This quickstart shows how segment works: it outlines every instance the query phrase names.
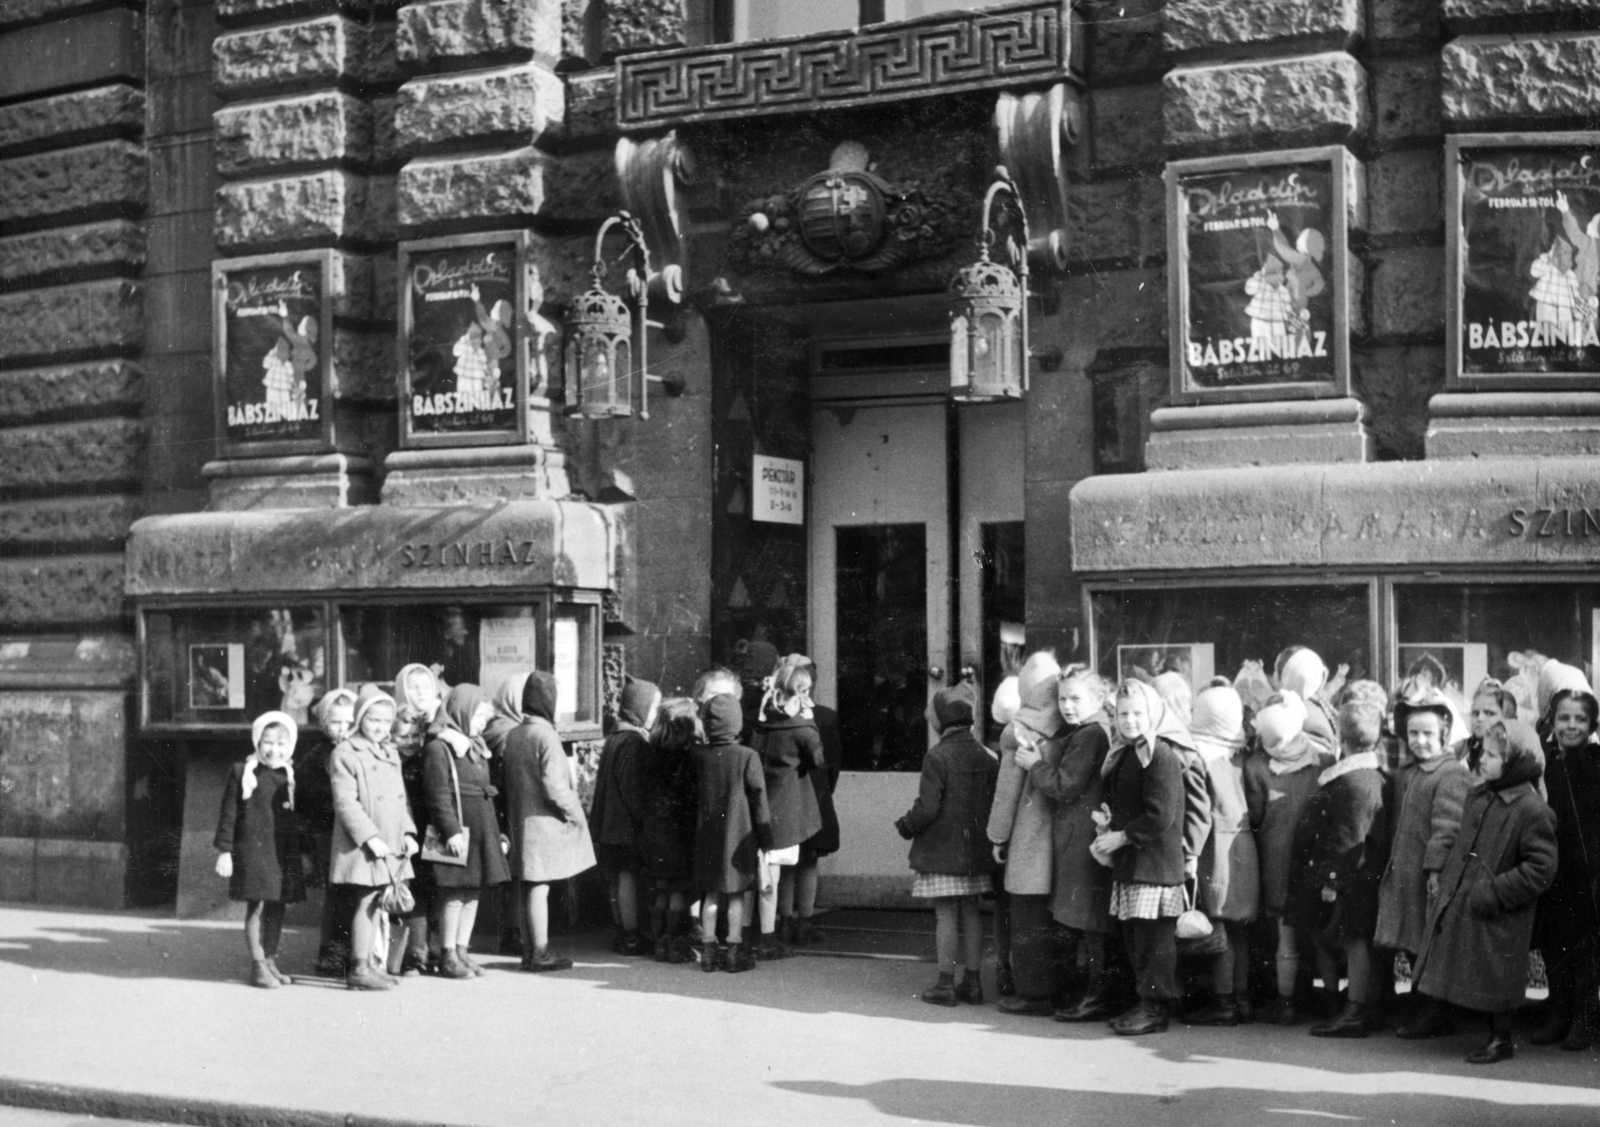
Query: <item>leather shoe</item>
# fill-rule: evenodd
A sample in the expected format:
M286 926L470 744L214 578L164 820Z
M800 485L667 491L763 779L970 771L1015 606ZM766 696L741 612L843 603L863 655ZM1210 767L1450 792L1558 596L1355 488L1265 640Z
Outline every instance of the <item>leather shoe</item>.
M1183 1024L1216 1027L1233 1027L1239 1024L1238 1008L1233 995L1217 995L1209 1005L1180 1018Z
M955 989L955 995L958 1002L977 1005L983 1004L984 1000L980 976L977 972L965 971L962 979Z
M1312 1036L1330 1038L1360 1039L1368 1036L1369 1030L1365 1007L1358 1003L1347 1002L1343 1010L1330 1020L1311 1027L1309 1031Z
M1136 1036L1164 1032L1168 1029L1167 1007L1163 1001L1147 1000L1141 1002L1135 1010L1112 1023L1111 1028L1114 1033L1120 1036Z
M1000 1013L1024 1016L1050 1016L1054 1011L1048 998L1028 998L1018 995L1014 995L1000 999L997 1007Z
M1010 996L1016 993L1014 972L1010 965L998 965L996 971L996 992L1001 996Z
M1105 1020L1115 1015L1114 1007L1103 988L1092 987L1075 1005L1054 1011L1054 1020L1066 1023L1080 1023Z
M1466 1062L1474 1064L1488 1064L1506 1060L1514 1057L1514 1048L1511 1036L1492 1034L1486 1042L1466 1057Z
M941 975L940 979L932 986L923 992L920 997L925 1003L948 1007L957 1007L956 989L953 981Z
M437 977L459 980L476 977L471 968L462 962L457 951L453 950L447 950L441 954Z
M393 988L394 984L387 976L380 974L369 965L362 963L352 968L346 979L347 989L369 991L385 991Z
M279 988L282 984L264 959L253 961L250 979L250 985L260 988L271 989Z

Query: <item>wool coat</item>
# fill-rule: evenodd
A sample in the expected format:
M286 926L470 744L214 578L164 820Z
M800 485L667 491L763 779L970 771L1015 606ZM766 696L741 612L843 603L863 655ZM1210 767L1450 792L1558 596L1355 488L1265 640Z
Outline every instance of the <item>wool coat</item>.
M1056 921L1066 927L1094 933L1108 932L1111 871L1093 858L1089 849L1098 831L1092 816L1106 799L1101 770L1110 745L1107 733L1099 722L1092 720L1063 730L1050 743L1049 750L1028 772L1032 784L1055 804L1051 838L1054 854L1054 881L1049 910Z
M1428 914L1427 874L1442 871L1461 821L1463 803L1472 780L1465 766L1447 751L1427 761L1411 761L1395 775L1390 802L1393 835L1389 860L1380 885L1378 918L1373 942L1380 947L1414 953L1418 951Z
M802 843L822 829L822 819L815 788L808 776L823 771L826 765L820 733L813 720L803 717L769 717L757 724L752 739L754 748L762 759L769 811L772 818L774 849L785 849Z
M631 867L632 854L641 830L643 812L639 776L639 763L647 752L648 734L638 727L619 723L618 727L604 742L597 770L593 802L589 814L590 835L596 845L614 850L613 863L618 867Z
M1518 1008L1524 1003L1536 900L1550 885L1558 868L1556 817L1530 782L1523 782L1497 792L1481 784L1471 789L1465 801L1461 824L1441 874L1439 893L1428 912L1412 980L1421 993L1472 1009L1502 1012Z
M254 768L256 784L248 800L242 792L245 762L233 765L224 791L214 847L233 856L233 872L229 882L229 897L237 901L263 900L293 903L305 900L302 856L313 851L309 835L303 832L296 810L291 807L287 771L262 764Z
M950 727L924 756L918 796L902 820L913 836L908 865L915 872L960 875L988 874L993 870L992 850L983 828L994 802L998 767L994 756L974 736L970 726Z
M1548 738L1543 745L1546 759L1545 776L1549 806L1554 813L1560 863L1553 882L1538 904L1534 943L1543 950L1561 952L1575 948L1600 930L1600 898L1597 894L1597 880L1600 876L1600 783L1600 748L1588 743L1573 752L1561 752Z
M1261 911L1271 916L1281 916L1287 898L1291 867L1291 854L1297 825L1306 803L1315 792L1322 764L1314 762L1293 771L1277 774L1271 770L1272 759L1258 748L1245 756L1243 775L1250 825L1255 837L1259 862Z
M998 771L986 832L988 841L1007 847L1004 884L1005 892L1020 895L1050 895L1053 889L1055 853L1052 831L1057 805L1016 762L1017 730L1014 722L1002 732ZM1049 760L1059 755L1060 749L1053 740L1040 739L1040 752Z
M1260 906L1260 864L1244 784L1245 751L1241 749L1229 755L1200 753L1211 803L1212 815L1210 832L1198 864L1199 906L1211 919L1245 922L1257 919Z
M423 748L423 795L429 821L443 843L465 828L469 832L465 865L432 864L435 885L443 889L487 887L505 882L511 878L500 843L500 827L494 800L499 791L491 782L489 760L474 749L456 757L447 743L437 739L429 741ZM457 805L457 781L459 781L459 811Z
M1135 748L1129 744L1113 753L1117 757L1105 777L1106 792L1111 811L1110 830L1126 833L1129 844L1114 854L1112 872L1116 882L1176 886L1184 882L1184 838L1186 805L1183 751L1163 737L1154 740L1148 764L1141 764Z
M737 742L743 724L738 700L721 694L702 705L702 719L709 742L692 749L698 796L698 807L693 870L696 890L707 893L740 893L752 887L757 877L758 852L773 849L772 827L761 760L754 750Z
M330 757L330 779L335 817L331 850L329 883L381 888L391 883L391 864L386 860L372 858L362 845L374 838L381 839L395 857L394 879L408 880L412 875L412 863L405 856L405 838L419 836L406 796L398 753L391 745L375 743L357 734L338 745Z
M838 714L834 709L816 704L813 710L813 718L821 738L824 755L825 769L813 773L810 777L815 792L822 823L821 829L803 844L803 859L813 859L837 852L841 845L840 827L833 797L842 769L843 753L843 741Z
M1308 800L1297 824L1291 851L1291 872L1284 914L1290 925L1315 934L1325 942L1372 937L1376 924L1379 881L1387 863L1389 836L1385 805L1386 786L1376 753L1363 753L1341 760L1321 773L1317 790ZM1321 899L1322 888L1332 887L1337 897L1331 904Z
M643 815L637 849L638 858L644 874L651 879L676 884L692 884L697 817L697 786L694 762L688 750L665 750L647 745L640 760L640 784L643 797Z
M559 736L549 720L534 715L506 736L504 760L507 818L512 844L509 857L513 880L544 882L567 879L594 866L596 859L587 818L572 782L572 777Z

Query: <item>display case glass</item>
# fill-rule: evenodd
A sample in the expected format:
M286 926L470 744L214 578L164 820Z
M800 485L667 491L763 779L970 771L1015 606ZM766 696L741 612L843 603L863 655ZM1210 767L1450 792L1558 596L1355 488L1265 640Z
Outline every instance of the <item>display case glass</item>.
M146 727L243 727L264 710L280 709L302 724L311 724L310 706L329 686L327 614L323 604L281 606L192 608L149 610L143 615L143 720Z

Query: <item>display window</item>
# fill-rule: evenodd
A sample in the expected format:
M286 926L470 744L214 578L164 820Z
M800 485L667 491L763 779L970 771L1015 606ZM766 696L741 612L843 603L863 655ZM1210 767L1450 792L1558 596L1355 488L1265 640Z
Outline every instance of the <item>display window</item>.
M143 617L143 711L145 726L216 727L246 725L263 710L282 709L302 724L310 723L310 706L329 687L328 615L322 604L245 608L229 607L147 611Z

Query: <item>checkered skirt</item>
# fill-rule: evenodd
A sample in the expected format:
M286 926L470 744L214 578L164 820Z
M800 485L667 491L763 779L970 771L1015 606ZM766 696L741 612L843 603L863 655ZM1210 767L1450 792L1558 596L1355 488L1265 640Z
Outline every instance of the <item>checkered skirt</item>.
M977 895L989 892L993 888L990 874L950 874L917 872L911 893L914 898L944 898Z
M1142 883L1127 883L1113 881L1109 913L1117 919L1155 919L1180 916L1186 909L1183 885L1165 886Z

